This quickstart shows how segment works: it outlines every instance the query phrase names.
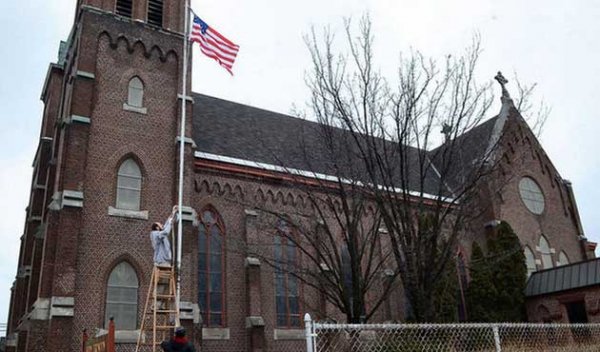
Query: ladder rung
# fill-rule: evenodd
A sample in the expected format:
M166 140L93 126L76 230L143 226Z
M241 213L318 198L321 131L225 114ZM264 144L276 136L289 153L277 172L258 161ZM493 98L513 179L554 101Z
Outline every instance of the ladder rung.
M175 298L175 295L165 294L158 294L157 293L156 298Z
M141 332L145 341L140 341L138 345L151 346L158 346L162 343L155 339L160 339L176 328L175 321L178 321L180 313L173 304L176 297L174 290L175 281L176 277L174 267L155 267L151 279L146 306L143 319L144 324L144 328ZM176 319L171 319L171 313ZM160 324L170 324L168 325L158 325ZM145 323L150 322L148 326Z

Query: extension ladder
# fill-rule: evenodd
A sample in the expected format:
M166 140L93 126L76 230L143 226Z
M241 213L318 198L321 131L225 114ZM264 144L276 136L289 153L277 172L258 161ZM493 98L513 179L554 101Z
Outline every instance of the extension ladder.
M179 316L179 308L176 301L176 292L175 269L173 265L167 266L154 265L153 271L140 328L140 332L135 352L143 351L142 346L149 346L152 352L160 351L160 344L164 341L169 339L175 328L180 325Z

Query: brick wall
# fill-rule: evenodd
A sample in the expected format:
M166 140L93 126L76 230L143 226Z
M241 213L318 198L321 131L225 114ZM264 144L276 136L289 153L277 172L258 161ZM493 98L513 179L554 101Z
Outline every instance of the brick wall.
M565 250L571 263L585 259L580 240L576 221L570 209L574 207L567 196L567 188L562 178L551 162L539 143L516 110L512 110L508 118L502 145L502 151L505 156L502 163L504 175L497 178L491 183L491 193L496 204L494 215L495 219L507 221L513 228L519 237L523 245L528 245L538 260L542 258L536 248L539 244L540 236L544 235L555 252L552 256L553 265L557 264L559 252ZM529 177L536 181L542 191L545 201L544 210L540 215L536 215L527 209L521 198L519 191L519 181L524 177ZM542 269L542 265L538 265L538 269Z
M550 295L540 296L529 298L526 304L527 313L529 321L534 322L542 322L569 323L569 318L567 312L566 304L577 301L581 301L585 302L586 312L589 323L600 323L600 290L598 286L591 286L586 288L578 289L557 293Z

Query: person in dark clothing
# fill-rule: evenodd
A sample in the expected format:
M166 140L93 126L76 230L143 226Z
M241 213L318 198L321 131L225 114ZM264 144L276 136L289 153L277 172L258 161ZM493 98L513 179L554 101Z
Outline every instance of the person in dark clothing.
M161 343L161 347L164 352L196 352L196 350L191 342L189 342L186 336L186 330L182 327L177 327L175 330L175 334L169 341L165 341Z

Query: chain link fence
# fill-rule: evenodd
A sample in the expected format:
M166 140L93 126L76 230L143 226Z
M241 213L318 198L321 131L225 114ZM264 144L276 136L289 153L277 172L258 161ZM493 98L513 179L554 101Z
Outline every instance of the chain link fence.
M312 323L309 318L306 322L307 340L307 352L427 352L482 351L498 352L545 351L600 351L600 324L436 324L344 324Z

